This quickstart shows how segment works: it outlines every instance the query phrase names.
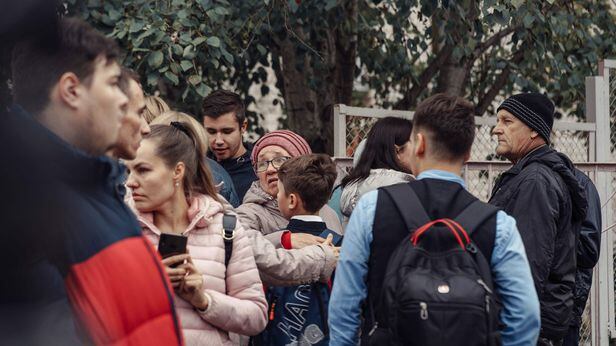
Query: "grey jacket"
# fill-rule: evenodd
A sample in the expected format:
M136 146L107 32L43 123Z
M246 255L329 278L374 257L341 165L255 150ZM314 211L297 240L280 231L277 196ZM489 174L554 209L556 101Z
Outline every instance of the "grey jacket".
M344 216L344 223L347 223L350 216L353 210L361 197L366 193L384 186L394 185L395 184L408 182L414 180L414 176L409 174L391 169L372 169L369 176L366 179L350 183L344 187L340 199L340 205L341 211Z

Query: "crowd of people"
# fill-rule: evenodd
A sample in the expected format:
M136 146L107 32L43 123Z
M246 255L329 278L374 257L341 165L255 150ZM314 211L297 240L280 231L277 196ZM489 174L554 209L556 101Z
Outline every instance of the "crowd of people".
M270 131L253 144L243 141L248 125L241 96L229 90L216 90L203 99L199 114L187 114L169 106L161 97L144 94L138 73L120 65L118 45L79 19L61 18L56 39L44 43L33 37L15 45L11 61L14 104L2 118L2 147L13 147L2 170L3 183L10 187L12 203L3 220L2 254L7 268L0 293L0 343L32 345L114 344L121 345L480 345L577 345L582 314L599 254L601 210L598 194L590 179L550 145L555 105L541 93L522 93L509 97L497 108L496 153L513 164L497 181L488 204L468 192L460 172L470 156L475 136L474 106L463 98L437 93L418 104L412 121L390 117L378 120L356 150L353 168L341 178L331 157L315 152L301 135L289 130ZM179 252L165 253L161 250L170 238L184 243Z

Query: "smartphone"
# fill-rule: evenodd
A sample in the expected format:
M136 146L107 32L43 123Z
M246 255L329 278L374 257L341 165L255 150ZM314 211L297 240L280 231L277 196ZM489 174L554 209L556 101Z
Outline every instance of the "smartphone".
M320 234L320 237L326 239L329 234L331 234L333 237L332 241L333 245L337 247L341 246L343 237L337 233L330 230L327 230Z
M187 237L181 235L166 233L162 233L159 242L158 247L158 251L162 258L166 258L175 255L182 254L186 253Z

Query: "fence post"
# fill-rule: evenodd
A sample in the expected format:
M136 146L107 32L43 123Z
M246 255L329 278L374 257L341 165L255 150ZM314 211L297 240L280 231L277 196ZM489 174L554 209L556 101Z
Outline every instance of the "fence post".
M346 117L341 111L341 107L344 105L336 104L334 106L334 157L346 157Z
M593 283L591 292L592 334L592 346L608 346L613 325L614 307L613 256L613 233L609 231L602 235L600 259L594 270ZM596 123L596 129L594 157L594 162L610 162L610 120L609 116L608 91L609 84L603 76L586 77L586 109L587 121ZM598 172L595 184L600 195L601 205L607 202L611 195L611 173ZM611 209L608 204L607 208L602 208L602 214L603 228L608 227L611 220Z

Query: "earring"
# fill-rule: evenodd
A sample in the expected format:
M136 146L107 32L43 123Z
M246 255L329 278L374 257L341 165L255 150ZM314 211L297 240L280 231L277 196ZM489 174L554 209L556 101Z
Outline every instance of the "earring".
M174 185L177 187L179 187L179 182L176 181Z

